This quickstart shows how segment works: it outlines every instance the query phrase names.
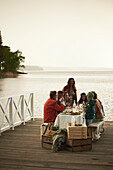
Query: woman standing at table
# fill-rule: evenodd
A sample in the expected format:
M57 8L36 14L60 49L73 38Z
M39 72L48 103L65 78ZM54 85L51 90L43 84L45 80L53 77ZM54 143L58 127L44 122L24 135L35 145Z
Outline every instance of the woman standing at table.
M64 87L62 91L64 92L68 92L70 99L69 101L71 106L73 105L74 102L74 100L77 105L77 91L75 85L75 80L73 78L69 78L66 86Z

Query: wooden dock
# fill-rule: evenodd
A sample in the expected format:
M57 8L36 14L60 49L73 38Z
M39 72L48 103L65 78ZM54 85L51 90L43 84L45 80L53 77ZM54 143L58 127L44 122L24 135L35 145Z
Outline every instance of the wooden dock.
M0 138L0 170L11 170L15 169L28 170L59 170L57 169L64 170L74 170L78 169L97 170L113 170L113 121L111 122L105 122L105 131L102 136L97 142L93 142L93 147L91 151L76 152L62 151L55 153L51 153L51 151L43 148L41 148L40 133L40 124L42 123L42 119L39 118L34 121L31 121L27 122L25 126L23 125L16 127L14 131L9 131L3 132L1 137Z

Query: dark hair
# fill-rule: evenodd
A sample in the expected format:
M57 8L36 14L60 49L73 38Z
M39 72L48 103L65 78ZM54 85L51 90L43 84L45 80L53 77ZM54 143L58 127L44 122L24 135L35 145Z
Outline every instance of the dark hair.
M50 98L53 99L54 99L54 96L56 96L56 91L50 91Z
M97 93L95 91L91 91L91 93L95 94L94 95L93 99L97 99Z
M58 91L58 94L63 94L63 92L62 91Z
M75 82L74 78L69 78L67 84L68 82L69 87L70 85L70 81L73 80L73 88L75 84Z
M87 99L86 92L85 94L84 92L80 94L80 99L78 103L81 104L82 104L83 100L82 97L84 94L85 98L85 103L87 103Z

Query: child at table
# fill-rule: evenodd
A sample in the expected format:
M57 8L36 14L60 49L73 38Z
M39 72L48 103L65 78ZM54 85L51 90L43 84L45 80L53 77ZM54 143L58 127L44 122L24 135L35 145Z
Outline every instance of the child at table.
M69 99L70 99L68 92L64 92L64 99L65 107L71 106L71 104Z
M63 92L62 91L58 91L58 93L57 104L60 105L61 103L61 99L63 96Z
M61 105L61 100L63 97L63 92L62 91L58 91L58 96L57 100L56 100L58 105ZM57 114L61 113L59 112L61 111L57 111Z
M88 101L85 108L86 115L85 116L86 120L86 124L87 126L92 123L95 116L95 111L94 107L96 103L97 102L93 100L94 96L94 94L90 92L87 94L87 99ZM88 135L89 135L89 134L88 133Z

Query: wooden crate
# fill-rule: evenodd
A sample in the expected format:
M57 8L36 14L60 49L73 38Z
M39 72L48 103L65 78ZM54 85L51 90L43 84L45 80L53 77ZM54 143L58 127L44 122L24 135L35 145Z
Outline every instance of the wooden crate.
M66 144L67 150L73 152L82 151L91 150L92 148L92 139L93 138L89 137L86 139L68 139L67 137Z
M51 130L47 130L47 135L52 136L56 131Z
M47 134L48 126L47 128L47 123L43 123L44 124L41 124L40 129L40 133L41 137L43 135L45 135ZM46 134L44 134L44 133L45 133Z
M42 147L48 149L52 149L52 145L53 141L52 140L52 136L48 135L50 136L43 135L42 138ZM57 150L59 151L63 150L67 150L66 145L65 143L65 145L61 145L59 149Z
M90 150L92 149L92 140L90 136L89 138L85 139L68 139L67 137L66 141L66 145L62 145L60 149L58 150L67 150L73 152L81 151ZM52 136L48 136L44 135L42 137L42 147L50 150L52 149L52 141L53 143L52 139Z
M68 139L87 139L87 127L81 126L68 126L67 133Z
M43 135L42 138L42 147L48 149L52 149L52 144L53 140L52 142L52 136L47 135L49 136Z

